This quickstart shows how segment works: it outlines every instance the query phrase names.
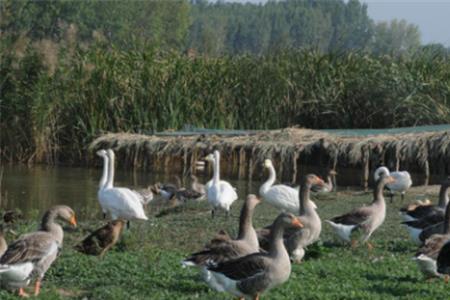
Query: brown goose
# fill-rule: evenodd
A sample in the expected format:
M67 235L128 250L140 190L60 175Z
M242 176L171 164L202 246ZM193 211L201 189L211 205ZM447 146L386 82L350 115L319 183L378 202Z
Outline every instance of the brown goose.
M386 206L383 191L385 184L394 182L395 180L393 177L382 174L376 183L376 187L374 190L374 200L370 205L361 207L343 215L335 217L330 220L324 221L330 224L339 238L345 241L350 241L352 232L360 228L363 232L362 242L366 242L369 250L373 248L372 244L367 242L373 232L383 223L386 215ZM352 246L356 245L356 241L352 240Z
M450 205L447 205L445 215L445 219L442 228L441 234L435 234L431 235L428 239L426 239L422 247L418 251L415 256L415 259L420 269L426 276L430 277L441 276L437 271L437 267L436 262L439 252L445 243L450 240Z
M450 187L450 175L444 180L442 181L439 193L439 200L438 205L423 205L417 206L410 210L408 210L405 208L401 209L401 213L405 221L411 221L423 218L430 215L436 215L440 216L443 221L445 208L449 201L449 195L448 195Z
M202 250L192 254L181 263L185 266L195 266L202 267L204 279L211 287L217 290L221 290L214 278L206 269L206 265L210 263L218 263L253 253L259 251L259 245L256 233L253 227L252 218L255 207L261 202L254 194L249 194L241 210L238 235L236 239L231 239L226 233L221 232L212 239L208 245Z
M322 179L313 174L309 174L304 177L300 187L300 206L299 215L304 226L302 229L289 229L285 230L284 239L287 250L293 261L299 263L305 255L305 248L319 239L322 227L320 218L316 211L316 206L310 199L310 191L312 186L320 187L325 185ZM261 246L264 250L269 250L269 242L270 232L274 225L273 223L271 225L257 232L259 241Z
M46 272L56 258L63 242L63 231L62 226L54 222L58 217L76 227L76 221L75 214L70 207L63 205L59 205L51 208L44 214L39 231L23 235L18 239L9 245L8 249L0 259L0 281L7 286L11 288L19 288L19 295L23 297L29 296L24 292L23 288L28 285L32 277L37 277L35 285L34 294L38 295L40 291L40 284Z
M98 229L93 232L84 239L79 244L75 246L75 249L80 252L90 255L98 255L101 257L113 246L116 244L119 238L125 224L125 221L121 220L115 220L109 222L105 225Z
M316 192L321 192L325 193L335 191L336 185L336 178L337 172L333 170L329 170L327 176L327 180L325 184L322 185L318 184L320 185L313 184L311 187L311 191Z
M208 267L224 290L241 298L249 298L258 299L263 292L281 284L289 279L291 271L291 265L289 256L283 242L283 236L285 228L293 227L300 228L304 226L293 214L287 213L281 213L274 222L274 227L271 233L271 239L269 251L265 253L258 252L235 259L226 261L216 264L212 263Z

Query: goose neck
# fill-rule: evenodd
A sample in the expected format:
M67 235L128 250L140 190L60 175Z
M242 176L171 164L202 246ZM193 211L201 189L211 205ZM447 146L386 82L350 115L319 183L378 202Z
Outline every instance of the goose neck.
M104 155L103 158L103 167L102 176L99 183L99 189L101 189L105 188L107 182L108 176L108 159L107 155Z
M260 191L261 193L265 193L274 183L276 178L276 173L274 168L273 165L271 165L268 167L269 171L269 177L265 183L261 186Z
M442 208L445 208L449 202L449 197L448 192L449 194L450 185L443 184L440 189L439 196L439 201L438 206Z
M108 177L107 182L105 187L108 188L112 188L113 186L114 179L115 173L115 155L113 154L109 156L109 160Z
M57 215L57 211L53 210L48 210L44 215L42 219L40 230L45 231L51 233L56 241L61 245L62 245L63 237L63 230L61 226L55 222L55 219Z

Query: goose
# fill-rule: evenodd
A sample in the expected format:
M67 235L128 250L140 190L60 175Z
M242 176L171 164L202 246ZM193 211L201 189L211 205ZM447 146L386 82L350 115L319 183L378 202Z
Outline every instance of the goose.
M216 210L219 209L225 210L228 216L232 203L238 199L238 195L232 185L226 181L220 179L220 155L219 151L215 150L213 154L209 154L205 159L213 164L213 178L206 185L208 202L212 207L211 214L213 218Z
M395 180L395 182L386 184L386 187L389 191L390 197L390 201L392 204L394 193L396 192L400 192L402 201L404 200L404 195L406 191L411 187L412 183L411 177L408 171L403 171L391 172L385 167L383 166L376 169L374 174L374 178L376 182L380 178L381 174L385 174L387 176L392 176Z
M410 215L417 217L422 215L423 217L414 220L401 222L406 226L411 238L416 244L420 245L433 234L442 232L445 218L445 208L448 204L448 192L450 188L450 177L442 182L439 194L439 205L437 206L430 205L417 207L414 211L410 211Z
M450 240L450 205L447 205L445 216L445 220L443 224L441 233L431 235L428 239L426 239L423 245L417 252L414 258L418 265L420 270L428 277L436 277L440 276L437 270L437 266L436 262L439 252L445 243Z
M113 220L122 219L129 221L130 220L149 220L145 214L143 207L142 197L138 197L137 193L127 188L113 186L114 174L114 152L106 151L106 156L102 150L101 150L96 153L103 157L104 161L108 165L107 169L107 178L104 183L104 176L102 175L99 186L98 196L101 207L104 214L109 213Z
M145 189L137 189L139 190L124 188L122 189L127 189L133 193L144 207L148 205L148 203L152 201L154 197L153 192L153 187L149 187ZM109 160L109 173L110 177L108 177L108 183L107 181L108 186L113 186L114 184L115 161L115 154L113 150L108 148L107 152Z
M282 211L287 211L296 214L299 212L299 190L295 188L285 185L281 184L277 185L273 185L276 179L276 175L274 167L270 159L266 159L264 162L264 168L268 169L270 173L268 180L259 188L259 193L263 200Z
M329 170L328 174L327 175L327 181L325 184L321 185L322 184L316 185L315 184L311 186L311 191L315 192L319 192L326 193L331 192L335 190L336 186L335 182L337 173L333 170Z
M214 277L206 268L207 265L213 262L218 263L228 260L233 259L259 251L259 245L256 233L252 223L252 219L255 207L261 202L256 196L257 195L249 194L241 210L239 221L239 227L238 234L236 239L232 239L226 234L222 232L215 237L203 250L192 254L189 257L182 261L183 266L194 266L201 267L204 280L215 290L223 291L222 287L218 284Z
M61 226L55 222L58 217L76 227L76 220L74 211L70 207L63 205L59 205L51 208L44 214L39 231L23 235L18 239L10 244L6 251L0 259L0 281L9 288L18 288L20 297L26 297L29 295L22 289L27 286L33 277L38 277L35 283L34 294L38 295L40 291L41 282L46 272L57 257L58 253L62 246L63 242L63 230Z
M370 250L374 247L368 241L373 232L383 223L386 215L386 207L385 200L383 196L383 189L386 184L395 182L394 178L385 174L382 174L377 181L374 191L374 198L372 204L355 209L350 212L325 221L331 226L339 238L347 242L351 241L351 235L353 231L360 229L363 231L362 242L367 244L368 249ZM352 246L356 246L356 241L352 240Z
M300 229L289 229L285 231L284 238L285 245L292 260L297 263L301 262L305 254L305 248L319 239L322 227L320 218L316 211L316 208L314 204L310 199L310 191L312 186L320 187L325 184L322 179L313 174L309 174L304 177L300 187L300 206L299 215L304 226ZM274 225L273 224L257 232L261 247L265 250L269 250L269 242L268 237L270 236L270 232Z
M443 246L440 251L437 258L437 269L438 273L444 276L446 282L448 283L450 276L450 241L447 241Z
M211 263L208 267L224 290L238 297L245 298L259 299L259 297L263 292L282 284L289 279L291 271L291 265L289 256L283 242L283 234L285 229L290 227L299 228L303 227L301 221L292 214L288 213L282 213L276 219L274 223L274 227L271 233L270 246L268 253L258 252L235 259L217 263Z
M440 215L443 221L445 208L449 201L450 176L446 177L441 183L439 194L439 198L438 205L420 205L413 208L409 210L405 209L401 209L401 212L405 221L412 221L420 219L425 217L429 215Z
M125 222L122 220L115 220L109 222L105 225L96 230L90 234L74 247L78 251L90 255L98 255L101 257L113 246L116 244L123 229Z

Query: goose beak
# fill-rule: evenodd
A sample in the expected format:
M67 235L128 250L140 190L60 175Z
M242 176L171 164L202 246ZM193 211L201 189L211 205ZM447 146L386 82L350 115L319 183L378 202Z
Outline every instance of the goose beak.
M77 226L77 222L76 221L75 215L74 215L70 218L69 223L70 224L75 227Z
M394 183L396 181L394 177L390 176L389 175L387 183Z
M294 218L292 221L292 223L291 223L294 228L303 228L304 226L300 221L298 218Z

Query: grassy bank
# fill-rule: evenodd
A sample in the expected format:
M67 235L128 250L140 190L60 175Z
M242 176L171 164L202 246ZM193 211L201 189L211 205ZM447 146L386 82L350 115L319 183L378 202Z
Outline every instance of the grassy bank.
M87 229L96 227L102 222L94 220L100 216L100 211L84 213L77 230L65 233L65 244L61 255L49 271L43 284L42 295L36 299L212 299L233 299L229 295L211 291L199 279L198 273L192 269L183 269L178 262L190 252L198 249L220 228L235 234L237 229L237 216L242 200L233 207L232 216L228 221L223 216L212 221L206 203L191 204L183 209L150 208L151 220L145 223L133 223L130 231L126 232L119 244L102 259L81 255L71 248L85 234ZM447 299L450 287L441 280L426 282L411 258L417 248L408 238L406 230L399 225L398 209L401 203L388 204L388 215L386 221L379 230L374 233L372 240L375 245L374 251L368 255L366 247L353 250L336 242L329 227L324 223L320 244L310 248L307 260L299 265L295 265L289 282L271 292L262 299ZM325 195L316 199L320 216L325 219L371 200L371 194L351 191L342 191L335 195ZM255 220L256 226L262 226L271 222L276 215L274 209L263 203L256 210ZM37 222L23 221L14 228L20 233L32 230ZM405 201L409 201L424 193L423 189L414 188ZM17 299L11 293L1 290L0 299ZM432 194L437 196L437 187L428 187ZM436 196L431 199L436 201Z
M122 51L100 44L84 47L68 40L57 44L51 41L31 42L23 37L12 44L2 43L0 58L2 62L0 91L1 99L0 110L1 154L2 160L59 163L84 162L86 146L102 132L147 132L155 130L178 129L189 123L197 127L235 129L272 129L298 125L309 128L379 128L428 124L450 123L450 62L444 56L376 57L362 53L324 54L308 51L287 51L265 56L241 56L216 58L192 57L176 53L160 53L154 50L134 51Z

